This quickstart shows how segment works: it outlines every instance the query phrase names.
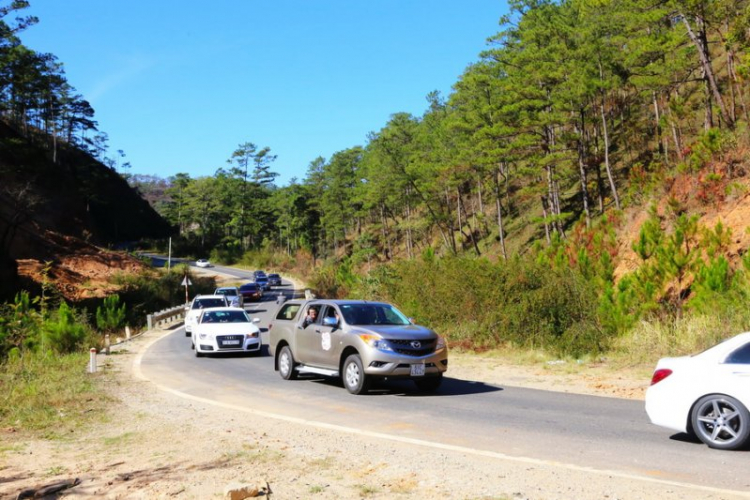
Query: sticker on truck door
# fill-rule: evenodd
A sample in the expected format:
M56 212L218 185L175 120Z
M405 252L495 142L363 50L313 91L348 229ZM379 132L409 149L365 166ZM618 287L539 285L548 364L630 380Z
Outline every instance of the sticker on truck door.
M321 336L321 345L323 350L327 351L331 349L331 336L330 332L323 332Z

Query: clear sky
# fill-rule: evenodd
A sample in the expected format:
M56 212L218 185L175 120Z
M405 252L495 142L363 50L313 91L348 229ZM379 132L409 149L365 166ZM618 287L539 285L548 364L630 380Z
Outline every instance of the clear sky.
M367 134L383 127L394 112L408 112L419 116L427 109L426 95L436 89L446 97L466 66L477 61L488 37L499 31L499 18L508 11L504 0L127 0L30 0L31 7L22 13L39 16L40 22L20 35L24 44L37 51L54 53L64 65L68 81L93 105L100 129L109 135L110 157L121 148L135 173L167 177L183 171L195 177L213 174L242 142L253 142L279 156L271 168L280 174L276 184L285 186L292 177L303 178L310 162L319 156L329 159L334 152L367 142Z

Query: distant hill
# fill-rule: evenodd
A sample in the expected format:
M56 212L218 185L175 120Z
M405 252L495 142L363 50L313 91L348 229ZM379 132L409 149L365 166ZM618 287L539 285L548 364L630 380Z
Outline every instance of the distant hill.
M58 144L57 162L53 163L47 136L21 135L12 126L0 121L0 300L11 298L21 284L17 274L17 260L22 259L57 262L68 253L79 251L81 247L118 247L125 243L147 238L160 238L170 234L171 227L118 173L80 149L64 144Z

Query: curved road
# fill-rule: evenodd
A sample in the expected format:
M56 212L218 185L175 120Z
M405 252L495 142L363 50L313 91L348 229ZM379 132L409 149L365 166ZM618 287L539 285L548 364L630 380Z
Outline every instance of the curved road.
M568 394L488 384L452 378L449 370L442 386L435 394L420 393L409 381L387 381L377 385L368 396L351 396L338 381L311 377L286 382L275 371L265 345L261 357L225 356L196 358L181 326L156 342L146 351L140 362L141 374L162 386L189 396L250 409L266 416L272 414L313 425L338 426L347 432L358 432L386 439L417 441L423 445L500 458L534 462L553 462L572 468L589 468L621 476L629 476L708 489L732 490L737 493L750 491L750 453L718 451L650 424L640 401ZM266 329L276 308L274 291L261 302L249 304L246 308L251 316L261 318L264 344L268 341ZM251 274L229 268L213 268L220 272L246 279ZM289 296L295 291L286 283L280 290Z

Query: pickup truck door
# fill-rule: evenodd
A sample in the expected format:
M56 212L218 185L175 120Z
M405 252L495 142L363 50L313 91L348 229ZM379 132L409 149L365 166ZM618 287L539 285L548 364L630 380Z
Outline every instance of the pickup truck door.
M321 312L321 321L316 327L315 331L318 336L318 341L317 352L315 355L315 362L318 366L338 370L339 366L339 359L343 348L342 341L342 337L343 333L340 322L335 326L328 326L324 324L324 318L335 318L336 307L332 305L326 305Z
M292 352L296 361L305 364L315 366L319 366L316 360L320 349L320 333L319 333L321 317L319 313L315 323L305 325L305 318L307 315L307 308L305 308L300 315L295 328L296 349ZM317 306L319 310L322 307Z

